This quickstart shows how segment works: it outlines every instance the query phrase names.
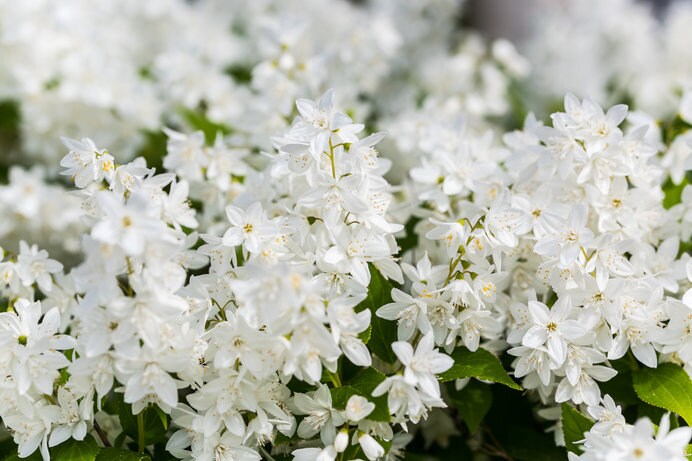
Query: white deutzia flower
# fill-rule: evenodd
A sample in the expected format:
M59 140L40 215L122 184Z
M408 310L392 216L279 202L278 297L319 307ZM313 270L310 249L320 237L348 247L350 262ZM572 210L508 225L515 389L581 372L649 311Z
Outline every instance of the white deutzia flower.
M605 395L602 399L601 404L590 406L587 409L588 413L597 421L590 430L590 432L602 435L607 436L615 432L621 432L626 428L627 424L620 406L616 404L610 395Z
M427 314L427 306L426 299L422 298L415 298L394 287L391 293L393 302L380 307L376 312L376 316L389 320L396 320L398 324L398 339L401 341L406 341L410 339L417 330L426 335L432 329Z
M162 239L171 241L170 233L163 222L159 219L157 210L154 209L146 196L139 194L132 194L125 204L110 192L102 192L97 195L97 201L104 218L93 227L91 236L96 240L106 243L120 246L126 254L133 256L141 254L144 250L147 242Z
M649 290L643 287L637 287L623 296L621 301L622 321L610 326L616 333L608 354L608 359L616 359L621 357L630 349L636 358L648 367L655 368L658 362L657 354L652 342L657 341L661 334L661 327L659 323L661 312L661 300L663 293L663 289Z
M25 458L32 454L38 448L44 461L50 461L50 456L48 446L48 439L52 423L59 418L59 412L56 406L39 402L35 407L28 415L22 414L12 414L3 418L3 422L13 431L13 438L18 447L17 455L21 458Z
M646 245L641 245L633 253L632 262L635 268L652 277L667 291L674 293L678 291L678 284L674 272L674 263L677 258L680 244L678 236L666 238L655 250L652 246Z
M358 395L354 395L349 398L346 404L344 415L351 423L357 423L368 416L375 408L375 404L368 401L365 397Z
M457 222L446 223L431 218L430 220L436 227L426 233L425 237L431 239L440 241L445 248L448 257L452 257L459 251L459 247L462 242L466 240L468 233L464 226L463 226Z
M23 286L21 278L18 271L17 264L9 261L0 262L0 281L2 285L3 294L8 294L10 293L19 294Z
M146 167L146 162L143 158L139 157L128 164L117 166L113 178L110 182L109 188L119 197L123 197L126 192L130 193L137 189L141 186L143 179L150 175L155 171Z
M328 387L322 383L311 397L305 394L296 394L293 398L293 404L297 410L297 414L302 414L307 415L301 422L298 427L297 434L302 438L308 439L319 433L323 442L328 445L334 442L336 435L336 428L342 425L345 421L345 416L342 411L335 410L332 406L332 401L331 394Z
M93 418L92 400L91 396L84 396L81 402L78 402L78 395L74 393L69 389L65 387L58 388L58 403L60 410L61 417L55 422L50 435L48 443L50 447L56 446L70 438L77 440L83 440L87 432L87 422Z
M633 425L625 425L622 431L613 431L607 435L591 430L585 434L584 455L570 455L570 460L619 461L641 460L654 461L682 461L686 459L686 447L692 435L692 430L688 427L681 427L670 431L670 422L669 417L666 413L663 417L656 433L653 423L647 418L641 418Z
M371 314L370 310L366 310L356 313L353 308L360 300L360 298L338 298L328 304L328 314L332 332L336 339L339 343L342 350L352 363L361 366L370 366L372 362L372 357L367 347L358 336L370 326Z
M263 242L269 239L276 233L277 229L266 217L263 209L261 203L254 203L245 211L237 207L229 205L226 209L226 215L232 226L223 234L223 245L234 247L242 244L248 253L258 253L261 249Z
M370 435L366 433L362 433L358 438L358 442L366 456L370 461L374 461L383 457L385 453L384 448Z
M301 118L292 130L295 135L305 138L317 138L318 153L329 149L330 135L334 135L338 142L351 143L358 141L357 133L363 129L363 124L355 124L346 114L334 110L334 90L327 90L316 102L305 99L296 100L296 106L300 114Z
M545 237L537 241L535 248L537 253L547 257L555 257L559 258L560 268L566 268L572 265L577 259L582 248L590 243L593 237L593 232L586 227L587 221L588 208L584 205L577 205L571 211L566 221L559 229L555 229L553 234Z
M541 383L545 386L549 385L553 376L550 369L554 368L554 362L548 353L547 348L543 346L536 348L529 348L525 346L520 346L508 350L508 353L519 358L513 363L514 369L514 376L520 378L527 376L533 373L539 378Z
M601 394L599 387L595 381L607 381L613 378L617 373L615 369L604 366L597 365L584 367L580 370L579 377L575 382L565 377L559 384L555 394L555 402L565 402L570 400L577 404L596 405L599 401Z
M88 138L84 138L80 141L64 137L61 138L64 145L70 149L70 152L61 160L60 165L67 169L60 174L69 176L73 178L77 188L84 188L93 182L97 182L105 179L110 183L114 177L115 171L115 167L114 158L107 151L98 149L92 140Z
M573 341L584 335L586 331L578 321L569 318L573 310L571 298L565 297L558 300L550 309L544 304L537 301L529 301L528 308L530 319L533 325L527 330L522 339L522 345L534 349L544 346L548 354L557 366L561 366L567 357L568 349L568 341Z
M424 392L433 398L439 398L440 394L439 384L435 375L443 372L451 368L454 363L450 357L437 351L434 347L434 336L428 332L419 342L415 350L411 344L407 342L398 341L392 344L392 348L400 361L404 366L404 376L407 382L418 387Z
M662 331L658 341L662 345L661 352L665 354L674 354L682 362L688 374L692 371L692 305L682 303L676 300L667 300L667 310L670 316L669 325ZM692 288L686 292L686 298L692 298Z
M37 245L29 246L25 241L20 241L20 251L17 260L16 269L24 285L29 286L36 282L44 293L49 293L53 287L53 282L52 275L61 272L63 268L62 264L54 259L50 259L47 250L39 250Z
M198 131L189 136L165 127L163 130L168 137L167 144L167 154L164 158L164 167L169 170L175 172L185 179L196 179L201 178L202 172L202 168L209 164L209 159L204 149L204 145L205 141L203 132Z
M242 438L229 432L225 432L220 438L213 450L213 459L220 461L260 461L262 458L258 452L250 448L242 445Z
M10 370L19 394L25 394L33 389L41 393L51 395L53 391L53 384L59 376L59 370L68 366L70 361L59 351L74 348L74 340L69 336L58 334L58 329L60 325L60 314L56 306L42 316L41 303L20 299L13 305L16 313L6 312L0 313L0 347L4 369Z
M373 232L368 232L364 230L356 233L345 231L335 236L336 244L327 250L323 257L324 261L329 264L336 265L342 273L350 273L356 281L366 287L370 282L370 272L368 268L367 262L386 258L390 253L390 248L385 239Z
M317 448L304 448L296 449L291 453L294 461L333 461L337 458L338 452L333 445L329 445L323 449Z
M195 210L190 207L190 203L188 198L189 184L185 181L176 182L174 180L171 184L169 193L163 202L162 211L163 219L167 222L172 224L176 230L181 230L181 225L193 230L199 225L195 217Z
M612 274L622 277L627 277L633 275L635 271L632 265L623 255L634 243L630 240L625 240L618 242L613 239L610 234L606 234L601 238L594 240L589 247L595 249L594 253L590 255L588 260L584 268L586 272L591 272L595 271L598 288L602 291L605 290L610 276Z
M127 376L124 397L125 402L133 404L132 408L135 414L143 410L149 402L155 402L163 408L174 408L178 402L177 383L159 363L151 357L143 358L122 363L124 375Z

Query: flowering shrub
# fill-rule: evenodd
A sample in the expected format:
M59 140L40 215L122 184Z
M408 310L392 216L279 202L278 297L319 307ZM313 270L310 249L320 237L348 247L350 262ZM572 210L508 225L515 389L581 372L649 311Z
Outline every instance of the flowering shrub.
M8 434L0 443L0 460L89 461L201 460L205 461L314 460L686 460L692 432L692 130L692 77L674 63L673 39L692 12L676 6L677 17L658 25L645 9L626 0L551 13L544 28L598 17L593 36L611 36L613 24L631 17L647 24L638 40L648 45L667 43L672 57L659 57L659 68L629 81L632 62L607 64L594 55L581 63L598 69L587 83L555 77L540 58L555 52L542 29L524 45L528 60L506 39L489 43L454 23L457 2L438 0L402 2L237 1L159 2L0 2L0 55L13 65L0 69L0 145L4 150L0 193L0 418ZM671 98L653 109L644 82L664 88ZM544 118L539 112L555 102L553 92L566 93L559 109ZM114 18L106 30L97 19Z

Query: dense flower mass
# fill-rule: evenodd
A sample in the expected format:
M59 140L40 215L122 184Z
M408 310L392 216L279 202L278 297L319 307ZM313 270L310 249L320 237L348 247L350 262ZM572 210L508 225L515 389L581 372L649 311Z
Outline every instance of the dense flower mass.
M549 9L524 41L488 40L457 19L465 6L453 0L285 1L0 1L0 103L0 460L82 460L318 461L428 459L610 461L614 460L683 461L692 451L692 125L692 68L687 69L692 15L689 5L673 5L662 19L634 0L576 2Z

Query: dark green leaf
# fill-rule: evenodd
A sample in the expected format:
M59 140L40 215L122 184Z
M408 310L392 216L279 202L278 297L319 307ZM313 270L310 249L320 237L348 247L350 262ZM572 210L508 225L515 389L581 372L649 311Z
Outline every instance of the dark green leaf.
M471 381L462 389L458 391L453 387L453 383L448 385L449 395L452 403L467 426L470 432L473 433L477 431L483 419L490 409L492 405L492 393L489 386L485 384L475 381Z
M640 399L649 404L678 414L686 421L688 425L692 424L692 381L686 371L673 363L662 363L656 369L644 368L636 371L633 375L634 388Z
M3 461L43 461L43 459L38 449L29 456L25 458L20 458L16 452L11 454L5 458L0 458Z
M618 374L613 378L605 382L599 384L603 394L609 394L618 404L625 405L637 405L640 401L634 390L632 382L632 374L629 368L622 370L615 367L615 363L621 360L611 362L616 369L618 369Z
M371 276L371 282L368 288L368 297L356 307L357 312L367 309L371 310L371 331L368 346L371 351L381 359L389 363L394 363L397 359L390 345L397 340L397 327L396 323L380 318L376 315L376 311L382 306L392 301L391 294L392 286L390 282L383 277L373 265L369 265Z
M400 249L400 254L402 254L418 245L418 235L415 231L415 227L422 219L418 217L412 216L406 223L404 228L405 236L397 239L397 243Z
M96 458L96 461L151 461L150 457L146 455L130 451L122 450L114 448L103 448L100 452Z
M581 453L579 446L581 446L575 443L584 439L584 433L590 430L594 423L590 419L583 415L576 409L566 403L562 403L562 425L563 433L567 450L576 453Z
M499 359L486 350L480 348L473 353L464 347L459 347L452 352L451 356L454 361L454 365L447 371L437 376L443 382L462 378L473 377L478 379L500 383L514 389L521 390L521 386L511 379L503 367Z
M32 453L29 457L25 458L20 458L17 452L18 448L16 443L11 439L6 439L0 442L0 460L3 461L44 461L40 454L38 450Z
M370 366L357 374L348 384L354 388L362 395L375 404L375 410L366 418L375 421L389 422L391 418L387 402L387 394L377 397L373 397L372 393L377 386L387 377L383 374Z
M158 170L162 169L163 165L163 158L166 154L167 136L161 131L144 131L143 134L144 139L137 153L137 156L142 156L146 161L148 167L152 167Z
M668 209L672 207L677 204L681 203L682 197L682 193L684 189L688 182L685 177L680 184L676 185L675 186L669 178L663 186L664 197L663 204L664 208Z
M148 446L162 440L166 435L168 425L163 423L161 418L156 410L153 406L148 406L143 410L144 441L144 445ZM124 432L134 441L138 441L138 419L137 415L133 415L131 405L122 403L119 410L119 419Z
M372 392L377 386L381 382L385 379L385 376L374 368L370 367L363 370L343 386L330 389L333 407L339 410L343 410L351 396L359 394L375 404L375 408L372 413L366 418L373 421L389 422L391 419L387 403L387 396L372 397Z
M225 135L231 133L231 128L229 127L212 121L198 111L187 109L183 109L181 112L183 117L192 129L202 131L205 136L206 143L212 145L215 141L217 134Z
M94 461L101 448L99 447L94 439L91 435L87 435L83 441L77 441L73 439L70 439L50 450L51 456L51 461Z
M0 461L43 461L42 457L38 449L33 453L29 456L25 458L19 458L18 454L18 447L11 438L0 442Z
M553 439L552 434L547 434L536 430L525 425L517 425L510 425L510 431L502 437L502 446L511 459L523 461L562 461L566 459L564 450L556 446Z

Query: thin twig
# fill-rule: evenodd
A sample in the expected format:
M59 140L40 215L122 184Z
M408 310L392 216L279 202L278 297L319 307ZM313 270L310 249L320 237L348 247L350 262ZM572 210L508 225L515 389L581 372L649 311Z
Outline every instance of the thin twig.
M94 428L97 434L104 445L106 447L111 447L111 445L105 433L96 420L94 420Z

